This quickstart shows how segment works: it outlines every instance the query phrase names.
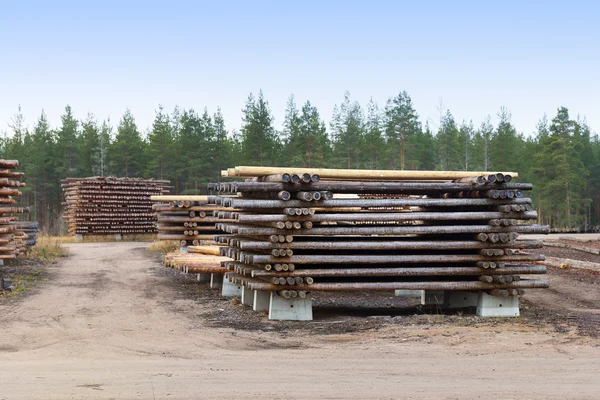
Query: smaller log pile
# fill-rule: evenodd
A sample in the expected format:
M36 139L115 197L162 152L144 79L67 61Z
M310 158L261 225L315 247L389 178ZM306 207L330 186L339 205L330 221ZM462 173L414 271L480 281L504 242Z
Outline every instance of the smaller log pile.
M17 258L15 257L24 251L25 245L26 234L19 231L15 222L19 218L12 214L29 212L29 208L15 207L17 201L12 197L21 196L20 187L24 187L26 183L20 182L25 173L13 171L19 166L18 160L8 160L0 159L0 260Z
M169 253L165 256L165 266L176 269L186 274L214 274L223 275L226 271L225 267L220 263L228 261L233 261L229 258L219 256L219 246L189 246L187 249L188 253L181 253L177 252Z
M155 203L152 208L156 215L158 235L158 240L175 240L179 241L181 246L196 245L204 244L205 241L212 243L214 235L221 232L215 228L215 223L223 221L212 215L216 211L226 210L222 207L207 204L209 196L152 196L151 198Z
M68 178L62 181L62 186L64 191L66 210L64 216L67 222L69 235L76 235L133 234L149 234L156 233L155 220L152 208L151 196L168 193L168 181L136 178L98 177L90 177L88 178Z
M36 221L16 221L15 224L19 232L21 232L27 236L24 240L26 245L30 247L35 245L37 241L37 237L39 229L39 223Z
M180 251L169 253L165 256L165 266L176 269L186 274L197 274L198 280L206 282L210 281L211 287L218 288L221 284L223 274L227 271L221 263L227 261L233 261L229 258L219 256L219 248L213 240L215 234L220 233L215 227L215 222L222 222L213 213L225 210L225 208L208 204L210 196L154 196L150 199L156 202L152 207L156 214L158 234L158 240L177 240L181 247Z

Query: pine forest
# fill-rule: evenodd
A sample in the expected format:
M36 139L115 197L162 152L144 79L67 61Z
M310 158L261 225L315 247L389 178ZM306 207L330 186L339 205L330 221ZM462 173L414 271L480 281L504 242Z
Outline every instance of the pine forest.
M220 180L220 170L237 165L251 165L342 168L431 170L518 171L520 181L534 183L533 199L541 222L562 230L600 231L600 138L571 110L560 106L553 115L541 116L538 125L526 134L518 131L511 121L510 110L503 108L497 112L497 123L493 125L489 116L479 127L468 121L456 121L450 110L442 111L436 124L421 121L408 93L401 92L381 106L372 100L366 104L358 104L347 92L340 104L335 106L328 125L318 109L309 102L298 105L290 95L283 120L276 126L267 100L260 91L257 95L250 94L243 109L240 129L228 132L220 108L214 112L175 108L170 112L159 106L149 132L141 132L132 113L126 109L119 121L99 121L92 115L81 121L76 119L70 106L66 106L59 126L50 126L44 111L31 126L27 125L20 108L0 140L0 158L18 159L27 177L21 204L31 207L30 219L39 221L43 230L53 234L63 233L61 178L104 175L170 179L175 194L198 194L206 192L206 183Z

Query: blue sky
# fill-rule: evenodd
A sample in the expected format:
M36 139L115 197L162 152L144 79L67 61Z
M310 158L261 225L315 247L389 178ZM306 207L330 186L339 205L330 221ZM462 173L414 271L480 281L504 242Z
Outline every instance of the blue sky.
M5 129L20 104L30 127L44 108L53 127L58 124L65 105L70 104L79 119L92 112L100 119L110 118L115 124L125 109L130 107L142 131L150 127L159 103L169 110L175 107L215 110L220 105L229 129L241 127L241 110L249 93L262 89L274 114L276 127L280 129L288 96L293 92L299 105L309 99L328 123L334 106L342 101L346 90L365 107L371 96L383 107L387 99L402 90L408 91L421 118L437 128L440 104L451 111L458 121L471 120L477 125L490 114L493 121L501 106L508 107L518 130L528 135L534 131L538 120L546 113L551 119L559 106L568 106L573 116L585 117L594 131L600 131L600 9L598 2L559 2L407 1L305 1L299 2L265 1L156 2L148 1L33 2L0 0L0 133Z

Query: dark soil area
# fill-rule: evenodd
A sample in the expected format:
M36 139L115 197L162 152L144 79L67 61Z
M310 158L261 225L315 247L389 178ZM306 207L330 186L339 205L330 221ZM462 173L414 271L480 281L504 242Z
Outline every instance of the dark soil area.
M475 316L475 308L444 310L435 306L421 306L418 298L397 297L388 292L345 293L319 292L313 294L313 321L270 321L265 313L258 313L240 304L239 298L222 298L218 290L211 290L207 284L198 283L195 275L186 275L168 268L157 268L156 273L170 278L169 283L175 287L182 298L195 300L204 306L203 320L198 322L198 327L206 326L241 330L278 332L284 337L298 333L331 334L376 331L389 324L417 325L426 328L433 325L475 326L479 325L496 326L519 324L541 327L551 325L558 332L566 332L576 328L578 333L585 336L600 337L600 300L587 300L569 292L569 287L562 287L566 282L584 286L584 290L597 290L600 295L600 273L583 270L565 270L549 268L548 273L552 289L528 290L521 300L521 318L482 318Z
M13 260L5 262L8 265L0 266L0 283L2 278L9 279L14 287L11 291L10 289L4 290L0 285L0 301L8 301L8 299L14 299L17 295L21 296L31 293L31 290L39 283L47 280L49 275L48 266L57 264L55 262L50 264L39 261L24 259L19 259L18 262Z

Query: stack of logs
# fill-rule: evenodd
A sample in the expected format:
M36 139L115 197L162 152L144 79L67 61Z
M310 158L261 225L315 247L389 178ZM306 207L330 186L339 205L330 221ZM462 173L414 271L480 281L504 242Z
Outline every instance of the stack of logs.
M25 232L19 230L15 223L19 218L12 214L29 212L29 208L15 207L17 201L12 197L21 196L20 187L24 187L26 184L20 181L25 173L13 171L19 166L18 160L5 160L1 159L0 164L0 260L9 259L14 259L19 254L25 251L27 235Z
M37 241L37 237L39 229L39 223L36 221L19 221L15 222L18 232L22 232L28 236L25 240L25 244L30 247L35 245Z
M62 185L65 195L66 210L64 215L67 222L69 235L100 235L123 234L147 234L156 232L154 216L150 196L168 193L168 181L135 178L97 177L87 178L68 178L62 181Z
M152 201L156 202L152 207L156 214L158 234L158 239L164 241L178 241L181 247L180 251L169 253L165 256L165 266L176 269L186 274L198 274L198 281L210 280L212 286L222 281L222 276L226 271L221 263L230 259L219 256L219 248L214 245L213 236L219 232L215 227L215 223L222 220L216 218L213 213L225 210L225 208L208 204L208 196L152 196Z
M219 221L213 214L214 211L224 210L224 208L208 204L208 196L152 196L151 198L154 203L152 207L157 220L158 240L175 240L179 241L182 247L190 245L198 245L206 241L212 242L214 235L220 232L215 227L215 223Z
M523 295L523 288L548 288L547 280L521 279L522 275L546 273L545 267L534 263L544 259L541 255L529 254L524 250L543 246L539 240L516 240L521 233L548 233L549 227L530 224L538 216L525 192L532 189L531 183L510 183L517 173L508 173L344 170L237 167L223 172L224 176L246 178L244 182L210 184L208 189L222 193L241 193L239 198L215 196L210 203L230 209L218 212L218 217L225 219L216 226L230 235L216 238L222 245L221 254L235 260L224 263L229 272L225 276L232 282L251 290L270 291L284 298L303 298L316 291L382 291L405 290L445 291L473 291L499 297Z

